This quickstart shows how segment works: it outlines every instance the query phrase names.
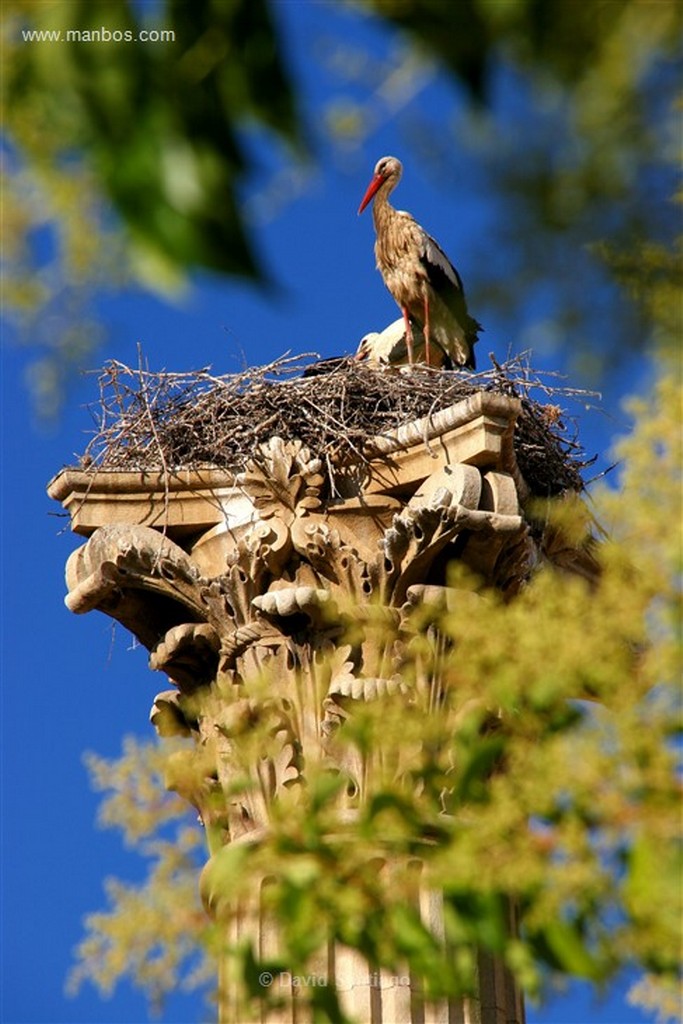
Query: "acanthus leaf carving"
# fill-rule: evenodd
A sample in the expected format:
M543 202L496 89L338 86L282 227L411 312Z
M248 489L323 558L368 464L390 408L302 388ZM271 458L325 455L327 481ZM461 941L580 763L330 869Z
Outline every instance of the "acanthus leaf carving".
M470 521L468 511L458 505L432 504L423 506L414 506L395 516L392 527L386 532L383 542L386 597L394 604L399 606L404 602L408 588L415 582L426 577L433 561L467 526Z
M181 689L190 691L201 685L208 683L215 677L220 647L220 637L215 628L207 623L184 623L169 630L150 653L149 665L151 669L165 672Z
M237 478L239 484L247 490L262 519L266 520L275 515L282 517L283 509L287 511L290 525L292 517L319 508L321 503L320 493L326 477L321 473L322 461L312 456L308 448L299 440L285 441L279 437L275 436L259 447L259 457L249 461L246 468Z
M181 696L176 690L160 692L155 698L150 713L150 721L158 735L165 738L176 736L188 737L192 735L195 724L188 721L181 704Z
M247 533L239 546L236 554L237 560L244 551L243 556L251 560L252 568L258 567L260 573L267 572L274 578L278 577L286 565L291 553L292 547L291 529L282 521L274 516L264 521L257 522Z
M154 529L143 526L125 526L117 524L99 528L82 548L73 553L67 564L67 581L70 587L67 603L72 611L83 612L96 608L112 616L129 629L148 649L152 649L169 630L181 622L203 622L206 617L201 595L205 581L180 547Z
M341 541L338 531L333 529L320 516L308 516L304 518L297 518L291 525L291 539L295 551L320 574L327 577L335 575L335 565L341 546Z
M293 586L274 589L253 599L252 604L260 613L273 619L284 619L303 614L314 628L320 626L334 617L335 611L330 592L326 589L307 586Z

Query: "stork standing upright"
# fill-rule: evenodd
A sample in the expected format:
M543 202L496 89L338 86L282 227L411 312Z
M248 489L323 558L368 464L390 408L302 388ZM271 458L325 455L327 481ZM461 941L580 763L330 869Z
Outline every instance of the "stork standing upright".
M396 210L387 200L402 175L402 164L396 157L386 156L377 161L372 178L358 210L359 215L374 197L373 218L376 234L375 254L378 268L388 289L403 312L409 363L413 363L413 339L411 319L422 326L424 337L425 363L431 364L430 342L434 341L448 354L456 365L475 369L474 345L482 327L468 312L462 281L458 273L438 244L407 212Z

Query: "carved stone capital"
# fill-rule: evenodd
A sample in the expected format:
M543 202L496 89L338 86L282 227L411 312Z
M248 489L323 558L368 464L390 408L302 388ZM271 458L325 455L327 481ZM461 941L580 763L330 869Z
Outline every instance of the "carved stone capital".
M165 673L178 690L177 700L160 693L151 718L160 732L188 731L206 739L220 731L224 766L229 762L229 719L240 704L243 680L268 671L274 680L267 711L280 723L272 735L281 737L287 770L276 769L281 755L273 755L271 796L294 776L298 751L311 744L320 752L352 701L401 688L402 645L380 650L371 632L354 650L340 645L346 607L378 599L386 613L401 618L404 606L443 598L448 562L459 558L493 584L520 586L540 556L521 513L511 439L520 403L499 395L479 393L456 406L368 441L369 461L327 467L300 442L274 437L260 448L239 475L204 467L171 474L64 470L50 483L49 491L71 513L73 529L90 537L67 561L67 605L77 613L97 609L123 623L150 651L150 668ZM317 703L294 713L296 680L305 677ZM252 829L267 825L267 801L242 816ZM199 704L192 694L215 687L219 698ZM322 651L333 653L331 668L320 669Z

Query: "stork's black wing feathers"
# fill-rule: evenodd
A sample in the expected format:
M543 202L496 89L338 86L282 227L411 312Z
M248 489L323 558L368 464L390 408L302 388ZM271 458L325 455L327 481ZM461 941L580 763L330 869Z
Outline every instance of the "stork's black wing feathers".
M464 290L462 281L458 272L442 249L436 240L424 232L422 252L420 258L422 264L427 272L433 287L440 292L452 289L460 292L464 297Z
M470 347L478 341L478 332L483 329L480 323L469 315L462 280L457 270L450 261L435 239L424 232L424 242L419 260L426 271L431 286L450 310L462 327ZM470 369L475 369L473 352L470 362L466 364Z

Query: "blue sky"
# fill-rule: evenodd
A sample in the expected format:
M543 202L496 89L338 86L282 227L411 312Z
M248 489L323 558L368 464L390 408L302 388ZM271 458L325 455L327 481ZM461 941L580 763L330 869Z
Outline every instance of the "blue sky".
M64 982L86 913L104 908L103 878L112 875L134 882L144 877L144 861L124 849L117 833L95 828L98 796L90 790L81 755L86 750L117 757L125 733L149 738L148 708L165 681L148 670L146 653L98 612L78 618L64 608L64 563L81 540L67 533L44 489L50 477L85 448L92 423L84 406L97 398L93 376L74 378L59 423L47 429L32 414L24 381L28 355L5 330L3 340L2 391L2 591L2 1019L3 1024L141 1024L149 1019L144 998L124 984L105 1002L87 985L75 1000L64 995ZM211 364L215 373L230 373L284 354L315 351L324 356L352 352L363 333L385 327L398 314L374 267L372 222L369 213L358 219L356 211L376 159L389 152L404 158L406 166L396 205L411 211L443 245L467 283L486 276L487 267L472 257L491 212L479 193L474 203L467 186L472 167L463 165L462 188L445 189L411 157L402 116L412 111L445 122L458 111L458 91L438 73L429 74L426 85L391 116L384 109L362 145L333 152L318 131L319 163L301 188L283 176L286 197L263 218L263 189L281 164L256 136L252 144L268 160L257 195L249 193L261 255L281 287L276 297L239 283L197 275L190 295L175 305L138 291L98 298L98 309L109 330L107 341L82 369L93 369L112 357L133 366L140 343L151 369L185 371ZM381 52L389 37L375 25L348 14L331 17L329 5L294 3L278 6L278 17L287 36L291 64L306 94L312 127L336 84L311 53L309 42L342 29ZM598 469L608 464L611 440L629 428L620 397L644 389L651 371L643 357L634 357L609 379L600 413L578 409L586 451L599 454ZM635 1024L649 1019L625 1004L626 983L614 986L601 1001L579 984L541 1009L529 1009L529 1024ZM503 360L509 348L525 347L490 310L471 310L487 327L477 354L483 367L491 350ZM183 1024L209 1019L200 996L171 998L160 1020ZM561 369L557 354L540 351L533 356L538 369Z

